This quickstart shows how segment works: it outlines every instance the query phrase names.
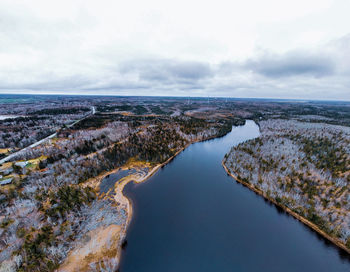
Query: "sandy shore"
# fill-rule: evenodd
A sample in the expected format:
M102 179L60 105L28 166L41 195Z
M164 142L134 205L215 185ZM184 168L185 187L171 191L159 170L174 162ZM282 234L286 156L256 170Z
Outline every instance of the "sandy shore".
M138 172L129 175L117 181L114 187L115 193L113 197L116 204L121 208L125 209L127 217L126 222L121 225L112 225L101 227L87 234L88 238L88 242L84 241L77 241L77 245L69 252L69 254L57 271L64 272L87 271L102 271L101 269L91 269L92 265L104 269L104 271L113 271L118 269L122 251L122 245L125 239L127 231L133 215L132 204L130 200L123 194L124 187L130 182L142 183L151 177L161 168L170 162L190 145L199 142L217 138L213 136L203 140L195 140L187 144L167 160L152 167L146 174ZM132 162L123 166L104 173L96 177L89 179L82 186L89 186L98 191L101 181L107 176L115 173L120 170L124 170L134 168L151 167L150 163ZM108 232L113 232L113 245L111 245L111 240L105 239ZM100 199L107 196L104 194L100 194ZM96 242L98 242L98 250L96 250Z
M126 177L126 182L121 185L119 190L122 196L127 202L127 221L120 233L120 239L118 248L119 248L117 256L118 262L119 263L120 262L121 248L123 242L126 236L127 230L131 221L133 213L132 208L132 204L130 200L122 193L124 188L129 182L133 182L140 183L144 182L154 175L158 170L170 162L179 154L188 147L191 143L190 143L178 151L171 157L166 161L162 163L157 165L150 170L146 176L135 177L131 176Z
M151 177L161 168L169 163L178 155L183 151L190 145L198 142L210 140L216 138L216 137L212 136L214 137L209 137L208 139L202 140L195 140L187 144L173 155L169 159L162 163L157 165L150 170L146 176L136 177L137 178L130 176L126 177L127 181L121 185L120 189L119 190L123 198L126 200L127 204L127 222L122 229L120 235L119 234L120 238L118 245L118 251L117 255L118 263L119 265L121 254L122 249L121 247L124 240L126 236L127 230L131 221L133 213L132 208L132 204L131 202L122 192L126 184L130 182L142 183ZM111 173L117 172L116 171L116 170L111 171ZM107 172L104 176L108 176Z
M113 189L115 194L113 198L118 207L126 211L127 218L125 223L121 225L117 225L113 224L108 226L101 227L86 234L87 238L86 241L77 241L77 245L70 251L68 256L57 271L65 272L86 271L95 271L91 267L98 267L112 271L118 267L122 251L122 245L125 239L128 227L131 221L133 213L131 201L123 194L124 187L130 182L142 183L151 177L161 168L170 162L180 153L192 143L189 143L177 152L165 162L154 166L146 173L137 172L124 177L117 181ZM123 166L104 173L94 178L87 180L83 186L90 186L98 191L101 182L104 178L121 170L125 170L133 168L151 167L150 163L132 162ZM104 193L99 196L101 198L107 197ZM112 233L113 238L110 237ZM97 269L99 272L101 269Z
M269 197L261 190L256 188L252 185L239 179L227 168L225 164L225 160L222 160L222 165L226 172L238 182L247 187L259 195L263 197L275 205L279 207L292 216L309 227L340 248L350 254L350 249L346 247L344 243L341 240L331 236L326 233L322 230L316 225L310 221L296 213L289 208L276 202L276 200Z

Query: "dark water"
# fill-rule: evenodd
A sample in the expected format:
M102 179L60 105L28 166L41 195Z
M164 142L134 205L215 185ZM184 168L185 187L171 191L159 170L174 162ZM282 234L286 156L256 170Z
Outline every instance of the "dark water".
M112 188L114 188L115 183L120 179L134 173L135 171L134 169L130 170L121 170L120 168L120 170L107 176L101 181L100 188L99 188L101 193L106 193Z
M126 193L133 201L134 215L126 237L128 244L122 255L120 272L175 272L183 271L216 272L235 271L239 272L292 271L319 271L331 272L350 271L350 262L347 256L318 235L290 216L280 211L248 189L237 183L227 175L221 165L221 160L233 145L257 136L259 128L249 120L245 126L234 128L231 133L224 137L192 145L144 184L130 184L126 188Z

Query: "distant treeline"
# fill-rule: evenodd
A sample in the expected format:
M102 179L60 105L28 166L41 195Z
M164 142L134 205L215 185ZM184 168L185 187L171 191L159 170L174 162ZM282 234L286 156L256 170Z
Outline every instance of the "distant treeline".
M75 114L83 112L86 112L92 110L89 108L81 107L78 108L52 108L44 109L32 112L31 114L47 115L51 115L68 114Z

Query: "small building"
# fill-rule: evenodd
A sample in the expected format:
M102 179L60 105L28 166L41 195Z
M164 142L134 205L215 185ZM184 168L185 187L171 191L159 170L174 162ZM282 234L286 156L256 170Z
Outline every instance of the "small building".
M27 166L28 162L26 161L22 161L20 162L16 162L15 165L20 167L23 168L26 166Z

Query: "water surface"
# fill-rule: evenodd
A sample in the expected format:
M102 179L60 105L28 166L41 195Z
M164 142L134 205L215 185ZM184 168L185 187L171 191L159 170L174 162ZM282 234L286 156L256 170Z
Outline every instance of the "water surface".
M101 181L99 188L99 191L102 193L107 193L110 189L114 188L116 182L122 178L123 178L136 172L135 169L128 170L124 170L120 169L116 172L108 175Z
M247 121L246 126L234 127L231 133L221 138L194 144L188 148L146 182L141 184L129 184L124 191L133 203L133 218L126 237L128 244L122 254L120 272L177 272L181 271L220 272L255 272L274 271L278 272L299 271L337 272L350 271L350 262L347 255L302 224L238 183L228 176L221 165L221 161L231 146L260 135L258 128L253 121Z

